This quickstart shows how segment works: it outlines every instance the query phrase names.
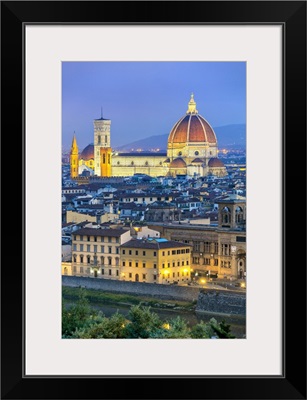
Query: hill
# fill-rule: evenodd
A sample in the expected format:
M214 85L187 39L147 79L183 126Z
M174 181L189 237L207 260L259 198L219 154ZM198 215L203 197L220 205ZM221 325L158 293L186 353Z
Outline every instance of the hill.
M231 149L234 148L239 149L246 147L246 124L232 124L213 128L216 134L219 148L227 148ZM141 149L144 151L153 151L159 149L162 151L166 151L167 147L168 134L161 135L156 135L152 136L129 143L128 144L116 147L115 150L122 152L136 151L137 149Z

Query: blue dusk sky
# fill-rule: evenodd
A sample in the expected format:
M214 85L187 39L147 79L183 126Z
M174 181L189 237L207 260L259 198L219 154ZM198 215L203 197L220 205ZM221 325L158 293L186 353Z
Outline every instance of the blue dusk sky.
M75 131L80 152L84 147L93 142L93 120L101 117L101 107L103 111L103 118L111 119L111 147L124 145L140 139L155 135L168 134L175 123L186 113L191 94L193 92L198 111L214 128L225 125L246 123L246 64L242 62L62 62L62 143L64 151L70 149L72 138Z

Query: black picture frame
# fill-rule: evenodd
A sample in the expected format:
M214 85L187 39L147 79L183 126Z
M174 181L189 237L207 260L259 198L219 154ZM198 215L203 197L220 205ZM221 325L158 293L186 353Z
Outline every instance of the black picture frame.
M142 1L136 2L72 1L1 1L1 127L2 159L13 156L10 148L14 147L14 167L2 163L2 233L1 304L1 398L6 399L177 399L306 399L306 227L306 1L182 1L174 2ZM153 377L136 376L101 378L97 377L27 377L23 375L24 355L24 248L25 230L24 221L25 193L24 148L25 144L24 129L24 87L23 74L24 52L23 30L25 25L30 23L49 24L90 24L94 23L115 24L278 24L283 26L284 40L283 101L284 105L283 138L283 226L283 346L283 376L234 376L230 377L200 376L183 377L179 376ZM16 258L15 251L8 251L10 244L21 249L20 258ZM12 233L6 228L14 226ZM304 228L303 235L300 226Z

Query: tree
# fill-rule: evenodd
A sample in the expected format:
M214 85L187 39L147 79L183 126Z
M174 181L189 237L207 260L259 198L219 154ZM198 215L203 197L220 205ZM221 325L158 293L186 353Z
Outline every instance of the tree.
M75 330L84 326L85 323L90 315L92 311L89 305L89 302L86 297L82 289L81 289L79 293L79 298L76 304L70 307L67 307L64 299L62 299L62 337L70 337Z
M235 338L235 336L231 334L231 330L230 325L225 323L225 320L222 320L221 323L218 324L216 320L213 318L211 318L210 321L210 325L214 332L218 337L219 338Z
M131 322L126 325L125 329L126 333L126 337L131 338L148 338L152 335L159 331L162 327L163 323L160 319L157 314L151 311L151 307L146 307L141 305L141 303L138 305L132 306L129 312L128 318Z

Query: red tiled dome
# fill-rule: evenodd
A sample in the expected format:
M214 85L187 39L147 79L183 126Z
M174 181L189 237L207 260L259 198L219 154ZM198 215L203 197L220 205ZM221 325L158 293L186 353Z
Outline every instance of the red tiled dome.
M224 163L219 159L217 158L211 158L208 163L208 166L211 167L225 167Z
M184 160L180 157L175 159L170 163L169 168L186 168L186 164Z
M89 159L94 159L94 146L93 144L89 144L89 145L85 147L80 155L80 159L82 159L86 161L91 160Z
M212 144L216 144L217 142L216 136L213 129L205 119L201 116L197 114L188 114L181 118L174 126L171 131L169 135L168 144L175 143L200 142L207 142Z

